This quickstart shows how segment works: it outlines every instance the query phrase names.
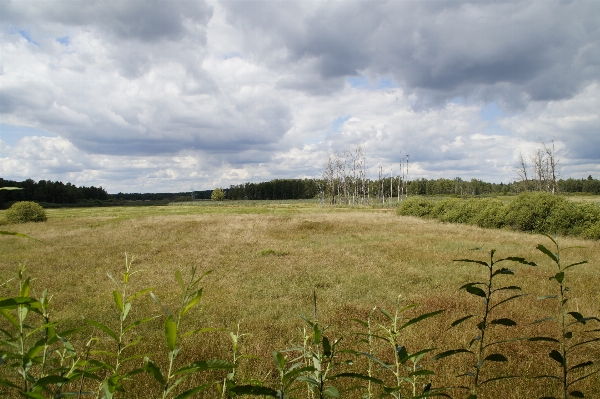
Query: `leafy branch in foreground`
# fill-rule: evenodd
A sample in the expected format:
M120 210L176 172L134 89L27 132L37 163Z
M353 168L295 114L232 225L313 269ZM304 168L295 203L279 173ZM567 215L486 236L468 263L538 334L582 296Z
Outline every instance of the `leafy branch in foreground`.
M465 353L474 358L475 364L465 373L457 377L466 377L471 379L469 386L462 386L458 387L471 392L467 399L477 399L481 387L491 382L505 379L516 378L517 376L510 375L482 378L482 371L486 362L507 362L508 360L503 354L497 351L492 351L490 348L499 344L515 341L514 339L494 340L489 338L489 334L497 327L511 327L517 324L513 319L502 317L494 317L499 307L528 294L521 293L521 287L513 285L504 285L496 286L496 279L508 275L514 275L514 271L505 267L497 268L498 263L509 261L535 266L534 262L527 262L524 258L516 257L510 257L494 260L495 250L490 250L489 262L479 260L467 259L454 260L458 262L465 262L480 265L487 269L487 279L482 282L470 282L459 288L470 294L483 299L484 308L482 314L472 314L459 318L452 323L450 328L455 327L472 318L476 321L477 333L466 348L453 349L437 354L433 359L438 360L454 355ZM477 342L477 347L473 351L471 347Z
M158 298L154 293L150 293L151 297L161 308L166 316L164 327L164 334L168 351L168 370L163 370L155 363L146 356L144 370L152 376L161 386L162 399L169 397L177 386L184 382L194 373L210 370L230 370L236 368L235 364L222 360L199 360L180 367L176 369L177 357L182 352L181 340L186 337L205 332L218 331L213 328L203 328L181 333L180 328L182 319L192 308L198 304L202 296L202 288L198 288L202 279L212 271L205 272L197 278L196 274L196 267L193 265L188 281L184 282L181 272L177 269L175 276L181 290L181 300L177 313L173 314L163 306ZM184 399L204 390L221 381L210 381L203 384L197 385L179 394L175 399Z
M573 388L574 385L599 372L600 370L589 371L596 361L581 359L575 362L571 359L576 358L574 352L587 348L594 342L600 341L599 337L594 337L589 333L598 333L600 329L581 331L591 321L600 322L597 317L585 317L577 311L569 311L568 304L571 298L571 291L567 285L567 277L572 268L588 263L585 261L580 261L563 266L561 262L561 250L556 240L547 235L554 245L554 252L539 243L537 249L547 257L556 267L557 273L549 279L556 282L557 294L541 296L537 300L557 300L558 317L546 317L531 324L551 321L558 322L559 328L559 339L543 336L530 338L530 341L545 341L558 344L558 348L553 350L547 355L560 366L560 372L556 375L540 375L535 378L545 378L557 381L560 386L560 398L565 399L569 397L584 398L584 393ZM541 399L556 399L556 396L546 396ZM580 336L579 340L574 338Z
M80 387L79 391L65 391L67 385L78 380L85 374L83 368L87 363L78 357L73 346L65 337L81 330L81 328L56 333L56 327L58 323L50 321L49 299L46 289L40 298L36 299L30 296L31 286L31 278L25 276L25 269L21 266L18 271L19 293L17 297L0 298L0 314L5 322L0 329L0 369L15 370L16 379L10 379L9 373L1 373L8 378L0 378L1 393L18 392L21 396L38 399L50 397L55 398L85 394ZM37 322L30 317L37 314Z
M102 331L113 341L116 346L115 351L111 352L100 350L92 350L89 354L98 355L103 355L111 357L115 361L111 362L96 362L109 372L109 376L103 380L101 386L104 399L111 399L116 392L124 392L123 381L129 379L130 377L143 371L144 370L139 368L133 369L126 373L121 373L121 368L127 363L143 357L145 355L135 354L125 357L125 351L131 351L140 343L143 337L141 336L134 340L130 341L126 339L126 335L137 327L156 318L150 317L137 320L130 323L126 323L127 318L131 310L133 300L149 292L151 288L141 290L130 295L129 290L129 281L131 276L139 272L131 270L134 259L133 255L130 259L125 253L125 270L120 282L108 273L108 277L113 281L117 289L113 291L113 298L116 310L118 314L118 329L114 330L98 321L89 319L85 319L86 323Z
M384 395L396 398L422 398L438 396L448 396L443 389L433 389L430 380L427 384L424 379L432 377L434 372L420 365L424 357L435 349L423 349L410 354L405 346L407 342L402 342L402 331L412 325L444 312L443 309L409 318L402 317L403 313L418 306L414 304L401 307L404 299L398 295L394 316L383 308L377 308L388 324L379 324L379 329L374 334L371 330L371 313L366 321L355 320L367 328L367 334L361 334L366 338L362 341L368 343L369 353L355 352L356 354L366 356L369 360L368 375L346 373L346 376L360 378L368 381L367 392L368 399L374 397L371 384L380 385ZM375 356L373 349L373 340L382 341L391 351L393 363L389 363ZM376 364L393 379L393 384L387 387L383 380L373 377L371 370L371 363Z

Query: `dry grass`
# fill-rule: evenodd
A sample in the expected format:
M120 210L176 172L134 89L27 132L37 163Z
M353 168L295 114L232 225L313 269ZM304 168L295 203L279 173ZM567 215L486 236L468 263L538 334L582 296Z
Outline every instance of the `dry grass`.
M546 237L502 230L498 231L398 216L391 209L324 209L309 203L272 203L264 206L220 205L132 208L59 209L48 211L49 222L2 227L36 237L40 242L4 236L0 241L0 275L4 280L14 275L19 263L25 264L29 274L36 278L33 284L35 296L47 287L53 297L54 318L62 320L66 327L80 324L83 316L114 325L117 317L112 305L112 284L105 274L118 275L122 272L125 252L136 255L135 266L144 271L133 277L134 288L154 287L155 294L173 308L178 299L174 273L178 268L185 274L195 264L201 269L215 271L206 279L202 311L191 314L187 322L195 327L208 326L232 329L240 322L241 331L252 333L245 340L243 351L263 358L244 362L239 374L267 380L274 376L270 352L287 348L302 340L298 330L304 325L298 314L312 315L312 291L317 291L319 316L323 324L330 324L329 336L344 336L345 345L360 349L351 332L360 330L352 318L365 319L371 307L380 306L390 311L399 293L407 298L407 303L421 303L413 315L440 309L448 309L443 315L406 329L406 345L411 352L429 346L451 348L466 345L475 334L474 327L468 325L447 333L443 332L450 322L481 305L474 297L457 289L464 283L481 279L483 269L451 261L466 257L486 259L485 253L470 251L473 247L496 248L498 256L521 256L540 263L538 268L516 266L515 282L533 295L512 303L504 314L525 324L554 311L549 303L536 301L535 296L547 294L553 287L547 278L554 272L535 247L539 243L550 244ZM584 246L564 253L571 261L586 259L591 262L575 270L571 286L577 300L573 302L584 315L598 314L600 287L597 283L600 242L570 238L560 239L561 246ZM559 372L545 354L550 351L542 345L511 344L504 349L511 360L507 368L520 374L533 375L543 370ZM529 398L551 393L547 381L521 379L490 384L484 398ZM184 356L188 359L229 357L227 334L213 333L189 340ZM465 359L457 356L433 365L437 373L434 382L439 385L457 385L456 374L465 367ZM165 356L161 319L142 332L147 338L142 349L160 362ZM156 305L146 296L133 309L137 315L159 314ZM150 397L150 390L157 387L145 380L129 388L135 397ZM591 379L585 386L592 398L600 396L599 379ZM517 334L532 335L552 326L548 324L518 329ZM594 347L588 354L599 358L599 347ZM5 286L0 295L9 295ZM347 397L360 397L355 391ZM205 397L216 396L215 390Z

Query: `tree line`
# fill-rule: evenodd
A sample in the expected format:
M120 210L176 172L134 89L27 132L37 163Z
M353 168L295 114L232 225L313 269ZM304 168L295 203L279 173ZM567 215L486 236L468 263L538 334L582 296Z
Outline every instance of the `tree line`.
M0 178L0 187L18 187L22 190L14 190L8 191L4 190L0 190L0 206L9 203L19 201L31 201L55 204L74 204L80 202L92 200L105 201L110 197L104 188L91 186L89 187L79 186L69 183L63 183L59 181L43 180L36 182L30 179L20 182L8 180Z

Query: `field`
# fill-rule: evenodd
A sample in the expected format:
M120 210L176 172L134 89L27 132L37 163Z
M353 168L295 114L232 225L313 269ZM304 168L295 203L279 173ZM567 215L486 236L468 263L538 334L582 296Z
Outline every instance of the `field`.
M550 247L552 241L542 236L397 216L394 209L320 207L311 202L232 203L220 205L146 207L49 209L47 223L2 226L3 230L19 231L40 241L4 236L0 241L0 275L3 281L15 276L19 263L25 264L27 274L33 276L32 295L38 297L45 287L52 296L53 320L61 320L65 329L83 325L82 316L115 326L118 318L113 302L114 285L106 274L122 275L126 256L135 256L133 267L142 271L131 277L132 291L150 287L166 308L174 309L179 299L175 271L180 269L185 278L191 267L214 271L203 281L204 293L200 310L194 309L185 320L191 328L214 327L250 334L242 339L240 351L258 357L240 361L239 378L255 378L274 388L278 376L270 354L273 349L281 350L302 344L304 322L298 315L313 317L313 290L316 294L319 323L330 326L326 333L331 339L344 336L339 347L368 350L352 332L363 331L353 318L365 320L374 306L393 312L399 295L405 298L405 304L420 304L407 312L407 318L445 308L444 313L406 328L401 340L410 352L435 346L439 351L467 346L477 330L468 322L446 332L451 322L481 307L481 300L459 289L463 284L487 278L481 266L453 261L464 258L489 260L489 250L497 249L497 257L519 256L538 263L537 267L514 264L515 276L501 277L511 284L518 284L531 295L513 301L501 313L518 321L518 327L498 327L491 333L510 338L544 334L555 336L555 323L527 324L548 315L556 315L557 307L550 301L536 301L537 296L555 292L556 287L549 279L556 271L535 246L540 243ZM552 345L545 343L523 343L519 341L500 345L510 362L490 364L485 372L492 376L515 372L524 378L490 382L481 392L480 398L533 398L556 395L555 385L546 379L527 379L538 374L558 373L558 367L547 355ZM600 285L598 281L600 242L559 237L560 247L581 246L564 252L565 262L589 260L571 272L572 309L587 315L600 315ZM161 364L166 364L166 347L163 336L164 315L147 294L135 301L131 317L162 316L137 331L146 337L137 349ZM198 359L231 359L230 336L223 331L197 335L184 342L181 364ZM431 379L435 386L456 386L468 381L454 378L471 366L467 357L460 355L434 362L423 360L436 374ZM126 385L130 397L155 397L158 387L145 373ZM587 397L600 397L600 379L594 376L576 387L586 390ZM574 355L600 359L600 346L591 345ZM89 328L73 339L80 344L99 330ZM1 297L16 295L14 283L0 288ZM348 369L366 367L366 359L362 356ZM359 398L364 391L356 390L345 393L341 397ZM107 337L97 345L112 351ZM339 388L348 387L354 383L340 379ZM219 397L213 387L203 397ZM467 396L452 390L453 397ZM377 321L385 321L379 312Z

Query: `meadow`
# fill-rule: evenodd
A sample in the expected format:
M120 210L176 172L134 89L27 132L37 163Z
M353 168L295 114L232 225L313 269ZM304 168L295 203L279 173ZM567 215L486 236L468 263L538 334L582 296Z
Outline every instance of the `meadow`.
M404 305L419 304L401 314L403 321L440 310L445 311L407 327L397 338L410 354L426 348L437 348L423 357L422 363L436 374L423 374L417 383L449 388L469 383L462 376L473 364L463 353L433 362L433 355L451 349L467 347L478 331L470 319L450 330L451 322L481 309L481 299L459 288L465 284L487 278L481 265L453 260L467 258L488 261L490 250L495 249L497 258L516 256L535 262L537 266L506 262L516 275L502 276L503 282L519 285L527 295L513 300L498 313L517 322L517 327L495 326L489 334L515 341L497 345L510 361L491 363L484 371L489 378L511 373L522 377L491 382L480 389L479 398L533 398L558 395L558 382L533 376L558 373L559 365L547 356L554 343L521 341L516 338L545 335L556 337L555 323L530 323L557 312L557 303L536 298L556 291L556 282L549 279L557 273L547 256L535 248L540 243L552 249L552 242L547 237L504 229L496 230L396 215L395 208L323 207L312 201L289 201L252 203L231 201L220 204L205 202L200 204L146 207L48 209L48 222L3 226L35 238L3 237L0 241L0 276L3 282L16 275L20 263L32 278L30 295L37 298L48 288L52 319L60 322L60 329L88 326L70 338L79 353L91 335L99 337L96 348L114 352L114 342L99 329L85 323L82 318L95 320L107 326L118 326L120 316L113 303L114 284L106 274L116 277L123 275L126 258L134 257L132 268L141 272L129 276L130 292L150 288L166 309L175 309L181 298L175 273L179 270L185 279L194 265L201 272L213 270L202 282L203 294L199 307L192 309L181 323L187 329L210 327L223 330L193 335L182 340L181 364L202 359L233 360L230 331L241 334L235 356L248 355L239 359L235 379L249 385L253 379L276 390L279 376L270 353L302 346L308 324L299 315L314 321L314 294L319 325L329 327L324 334L332 341L343 336L337 348L365 352L370 350L364 340L365 326L352 319L366 320L372 314L372 329L390 324L383 312L371 310L376 306L393 315L399 295ZM564 262L590 261L568 271L572 310L585 315L600 315L600 285L598 279L600 241L569 237L558 237L560 247L578 247L563 252ZM147 293L134 299L129 318L158 317L132 330L130 339L144 337L132 351L145 354L163 368L168 362L164 335L165 315ZM159 398L160 386L145 372L123 383L127 392L118 397ZM345 398L364 398L368 380L341 378L333 381ZM342 363L335 373L366 372L370 357L340 352ZM600 380L597 373L576 386L590 397L600 397ZM572 353L575 358L600 359L600 345L593 341L582 351ZM189 379L186 384L223 379L228 372L210 371ZM375 340L372 349L383 359L392 363L395 351L387 352L385 341ZM14 296L19 292L15 279L0 288L0 297ZM387 381L391 375L376 363L372 365L372 376ZM197 394L207 398L222 397L215 385ZM455 387L445 392L455 398L469 395ZM294 397L309 397L302 381ZM143 359L131 360L128 367L140 367ZM95 390L98 383L89 379L88 390ZM583 329L599 329L591 320ZM374 395L383 392L375 385ZM366 387L343 391L357 385ZM597 370L596 364L584 371Z

